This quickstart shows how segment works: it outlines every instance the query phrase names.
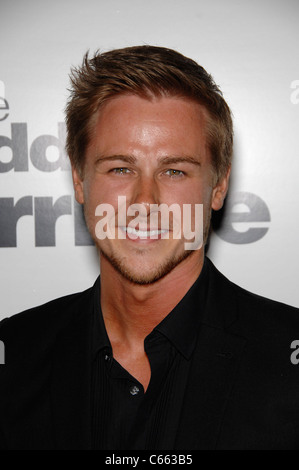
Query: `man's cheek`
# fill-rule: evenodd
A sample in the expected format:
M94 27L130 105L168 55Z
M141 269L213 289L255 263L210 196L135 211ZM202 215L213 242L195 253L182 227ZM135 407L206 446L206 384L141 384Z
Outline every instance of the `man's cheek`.
M93 238L94 238L95 234L96 218L95 212L96 210L96 206L92 205L89 203L85 203L84 206L84 216L87 227L89 231Z

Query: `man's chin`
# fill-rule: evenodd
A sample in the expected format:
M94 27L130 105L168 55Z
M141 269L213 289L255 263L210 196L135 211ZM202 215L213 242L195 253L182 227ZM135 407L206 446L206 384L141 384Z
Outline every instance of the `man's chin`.
M147 269L143 264L140 268L128 265L129 263L113 255L109 255L102 249L99 250L101 256L122 276L131 283L138 285L149 285L154 283L165 277L167 275L194 252L193 250L188 251L184 250L181 254L171 258L166 259L163 263Z

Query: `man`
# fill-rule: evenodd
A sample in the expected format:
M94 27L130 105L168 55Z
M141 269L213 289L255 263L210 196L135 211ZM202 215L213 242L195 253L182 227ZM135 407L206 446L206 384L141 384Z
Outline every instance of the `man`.
M230 110L210 75L196 63L172 50L148 46L140 46L96 54L91 60L86 54L81 67L73 71L71 95L66 109L67 149L71 161L76 200L83 205L87 225L98 249L101 273L92 289L53 301L2 321L0 331L0 339L5 343L6 363L1 367L0 386L1 446L6 449L172 449L278 449L299 448L299 389L298 370L291 360L290 345L295 338L299 323L298 310L247 292L224 278L205 255L211 212L221 208L227 192L231 162L233 135ZM197 231L201 231L203 240L190 249L190 232L196 237ZM168 220L157 210L162 205L178 210L168 212ZM190 231L185 232L186 206L190 207ZM132 225L135 207L141 209L138 223ZM200 224L196 215L197 207L204 207Z

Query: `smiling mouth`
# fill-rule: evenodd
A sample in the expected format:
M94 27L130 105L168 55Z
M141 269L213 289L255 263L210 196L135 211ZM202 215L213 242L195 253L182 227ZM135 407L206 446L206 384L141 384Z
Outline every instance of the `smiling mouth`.
M163 229L154 229L152 230L138 229L131 227L128 226L124 227L120 227L121 230L126 233L128 238L137 239L158 239L162 237L164 235L169 234L169 230Z

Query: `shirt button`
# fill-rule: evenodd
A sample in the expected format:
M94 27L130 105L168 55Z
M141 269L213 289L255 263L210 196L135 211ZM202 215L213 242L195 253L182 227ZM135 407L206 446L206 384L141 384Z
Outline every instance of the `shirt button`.
M130 394L133 395L133 396L138 394L140 390L138 386L135 385L131 387L130 390Z

